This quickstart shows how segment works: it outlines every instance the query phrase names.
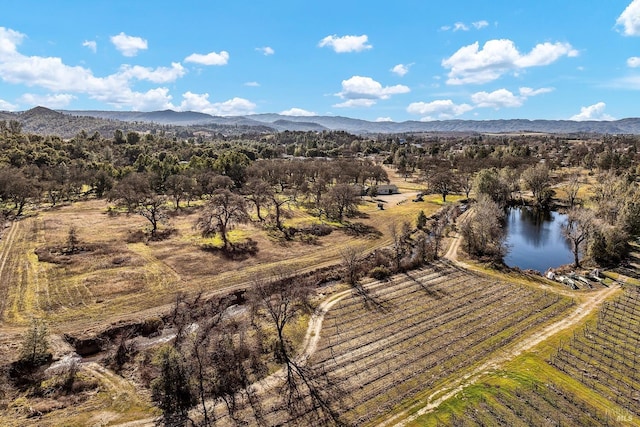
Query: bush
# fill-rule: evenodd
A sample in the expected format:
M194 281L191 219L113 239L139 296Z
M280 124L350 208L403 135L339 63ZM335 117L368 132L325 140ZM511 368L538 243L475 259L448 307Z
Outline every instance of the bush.
M154 335L159 335L160 331L164 326L163 320L159 317L154 317L145 319L141 326L140 335L147 337Z
M299 231L320 237L329 235L333 231L332 227L326 224L314 224Z
M371 277L378 280L384 280L388 278L391 274L390 270L387 267L383 266L378 266L369 271L369 276Z
M361 223L354 222L346 225L342 229L344 233L350 236L359 237L374 238L378 238L382 236L382 233L374 227Z
M318 237L315 235L306 233L303 233L299 234L298 239L303 243L310 244L314 244L312 245L318 244Z

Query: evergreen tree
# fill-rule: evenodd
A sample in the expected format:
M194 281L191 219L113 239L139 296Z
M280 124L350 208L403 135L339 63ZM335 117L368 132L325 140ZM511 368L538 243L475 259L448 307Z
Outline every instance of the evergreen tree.
M28 366L39 366L48 360L50 356L48 344L48 328L43 320L34 318L31 322L31 326L24 336L20 356L20 360Z

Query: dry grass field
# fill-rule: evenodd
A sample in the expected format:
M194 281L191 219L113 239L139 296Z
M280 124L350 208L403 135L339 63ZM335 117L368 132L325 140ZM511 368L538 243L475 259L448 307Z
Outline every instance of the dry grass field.
M228 259L219 254L202 250L202 245L213 240L202 238L193 227L198 211L192 207L172 216L168 226L175 230L167 239L153 242L142 242L136 235L147 227L145 220L137 215L110 214L108 202L98 200L79 202L49 210L38 211L14 223L4 231L0 240L0 292L2 297L1 318L5 326L25 326L32 316L45 317L52 327L66 332L92 329L121 320L153 315L170 303L178 292L225 292L244 287L257 275L281 269L303 271L340 263L340 253L346 246L357 245L368 251L390 244L389 223L414 222L418 212L423 209L428 215L440 208L438 197L434 196L421 203L410 202L415 193L381 197L386 209L378 210L376 203L366 198L360 208L361 218L351 219L373 227L382 233L381 237L354 237L343 232L339 224L330 235L320 238L313 244L298 241L280 242L271 238L259 224L242 225L231 232L231 240L241 241L249 237L257 243L258 253L239 260ZM318 223L318 219L292 206L285 224L300 226ZM72 255L55 254L56 250L65 246L71 226L76 228L82 251Z

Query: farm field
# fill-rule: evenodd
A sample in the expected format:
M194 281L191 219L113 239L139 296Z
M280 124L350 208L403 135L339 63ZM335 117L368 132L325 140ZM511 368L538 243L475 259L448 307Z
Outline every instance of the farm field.
M638 328L640 324L640 292L635 286L631 286L619 297L615 300L604 304L600 310L596 320L575 333L568 342L562 345L550 359L551 364L620 406L632 416L638 417L640 413L638 402L640 398L640 332Z
M375 283L365 287L367 293L355 293L336 304L325 318L317 350L310 360L312 364L342 380L341 386L349 397L345 407L347 419L355 425L371 424L405 401L418 398L454 376L463 376L468 369L533 329L567 312L574 304L571 299L536 289L493 280L460 270L448 264L438 264L433 267L394 277L391 281Z
M588 320L516 358L498 370L485 374L471 385L465 387L435 408L418 417L413 417L400 425L419 426L479 426L483 425L526 426L560 425L567 426L621 426L640 425L637 408L638 390L638 341L637 326L640 294L636 285L626 285L615 299L603 302L600 307Z
M150 316L165 309L178 292L226 292L245 287L255 276L265 272L285 268L289 271L306 271L340 263L341 250L355 244L368 251L388 245L390 241L388 224L393 221L413 220L421 209L428 215L439 209L441 204L435 195L420 203L404 202L416 193L390 196L385 210L378 210L375 203L363 199L361 218L353 220L375 228L381 234L357 236L347 234L338 226L329 236L321 237L313 245L297 241L279 242L271 239L261 227L251 224L241 226L231 232L231 238L241 240L249 237L258 243L258 251L255 256L234 260L200 249L205 241L193 227L197 213L187 209L170 219L175 232L166 240L147 243L135 240L135 232L146 227L145 220L135 215L108 215L108 202L97 200L80 202L50 210L45 210L12 223L0 240L0 293L2 297L1 318L5 326L25 326L32 316L45 317L51 325L64 331L100 328L102 324ZM51 257L40 260L37 254L64 245L70 227L76 227L80 241L88 250L69 257ZM288 223L298 226L317 224L319 220L292 206Z
M513 284L463 270L446 261L411 272L394 276L388 281L368 281L358 290L348 290L329 297L326 301L329 308L322 318L318 329L311 330L312 343L301 350L301 354L316 371L328 373L334 388L341 396L334 408L349 425L377 425L398 407L418 402L442 385L468 375L478 364L491 362L498 352L522 340L536 330L560 319L574 309L576 303L571 298L531 286ZM296 424L285 412L267 404L261 416L266 425ZM276 398L279 387L272 384L270 389L261 389L263 403ZM233 425L222 407L218 407L218 425ZM251 411L246 408L238 418L251 425L256 422Z

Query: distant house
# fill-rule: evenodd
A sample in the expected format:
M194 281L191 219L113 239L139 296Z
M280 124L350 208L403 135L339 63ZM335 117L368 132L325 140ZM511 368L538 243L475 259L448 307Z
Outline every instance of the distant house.
M399 190L397 186L393 184L381 184L377 186L377 191L378 195L383 195L400 194Z
M397 186L393 184L381 184L374 186L377 190L377 195L384 195L399 194L400 192ZM360 196L365 196L369 194L369 191L372 186L363 186L359 184L356 184L352 186L355 189L356 193L362 195Z

